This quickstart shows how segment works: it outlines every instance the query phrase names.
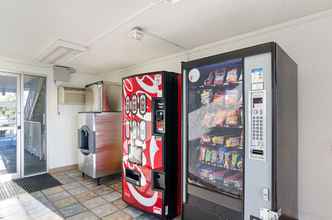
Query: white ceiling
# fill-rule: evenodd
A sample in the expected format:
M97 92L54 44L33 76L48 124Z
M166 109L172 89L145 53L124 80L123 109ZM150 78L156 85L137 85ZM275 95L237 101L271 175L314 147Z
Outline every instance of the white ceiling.
M0 56L27 61L34 61L47 47L58 39L70 41L90 48L85 52L66 64L76 67L79 72L90 73L102 73L139 63L181 51L181 49L164 41L147 35L140 41L135 41L127 36L132 27L139 26L150 32L189 49L205 44L224 39L271 25L276 24L332 8L332 0L183 0L175 4L160 3L156 0L101 0L93 1L71 0L2 0L0 8L0 26L2 30L0 36Z

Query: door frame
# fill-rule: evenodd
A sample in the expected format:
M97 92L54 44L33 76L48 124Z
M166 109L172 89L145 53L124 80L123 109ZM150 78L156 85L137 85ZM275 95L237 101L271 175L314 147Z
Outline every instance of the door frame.
M16 132L16 173L0 175L0 182L12 179L16 179L38 175L48 173L49 169L49 155L47 139L48 139L48 108L48 84L47 86L48 79L48 75L36 74L32 73L28 74L24 72L14 71L0 68L0 75L4 76L13 76L17 77L17 90L16 94L17 98L16 127L17 125ZM46 170L43 172L36 173L29 175L25 175L24 170L24 111L23 107L24 105L23 100L24 82L24 76L30 76L41 77L45 78L45 120L44 118L46 124L45 129L45 137L46 163Z
M36 173L27 175L25 175L24 165L24 105L22 95L25 93L22 93L21 98L21 123L23 126L21 126L21 141L22 145L21 150L21 165L20 169L21 173L20 174L20 178L27 177L35 176L38 175L48 173L48 152L47 137L48 133L47 126L48 128L47 121L47 91L48 93L47 84L47 77L45 76L40 75L36 74L31 74L21 73L20 86L20 90L24 92L24 78L25 76L32 77L40 77L45 78L45 119L44 119L46 125L44 129L45 129L45 140L41 141L45 141L46 159L46 170L41 172Z

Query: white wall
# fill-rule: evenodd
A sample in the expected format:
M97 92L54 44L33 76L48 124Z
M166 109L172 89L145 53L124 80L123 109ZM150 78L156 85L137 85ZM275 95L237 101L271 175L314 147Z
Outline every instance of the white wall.
M77 149L77 113L83 110L83 105L63 105L57 106L57 89L56 85L53 80L53 74L49 74L48 77L48 141L49 169L66 166L77 164L78 160ZM64 83L57 83L57 85L61 84L61 85L77 87L82 87L87 84L98 80L98 76L82 74L73 74L71 78L70 82Z
M212 55L265 42L274 41L278 42L293 59L297 62L299 69L298 75L299 133L299 198L300 220L332 220L332 208L331 204L332 190L332 135L331 131L332 117L331 87L332 77L332 10L324 13L318 14L284 24L240 36L227 40L204 46L184 53L171 56L121 70L106 74L102 77L106 80L120 81L121 77L137 73L160 70L166 70L180 72L180 61Z

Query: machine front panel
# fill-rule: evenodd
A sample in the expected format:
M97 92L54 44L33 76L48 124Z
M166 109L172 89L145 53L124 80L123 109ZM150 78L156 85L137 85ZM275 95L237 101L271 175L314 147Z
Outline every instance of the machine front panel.
M146 212L162 215L164 211L163 208L163 191L156 189L155 185L160 176L159 171L163 172L163 140L165 113L164 115L165 107L163 101L163 79L162 74L157 73L155 74L150 74L130 77L123 80L122 113L122 133L123 155L123 199L129 204ZM163 183L158 182L159 189Z
M262 208L271 209L272 185L272 99L272 60L271 53L257 55L244 58L245 86L245 125L246 129L245 136L246 136L245 143L245 187L244 220L261 219L261 214Z

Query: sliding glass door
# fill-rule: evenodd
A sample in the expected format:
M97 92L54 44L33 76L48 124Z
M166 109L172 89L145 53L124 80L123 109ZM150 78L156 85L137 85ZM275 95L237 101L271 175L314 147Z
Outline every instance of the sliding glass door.
M19 75L8 73L0 72L0 177L6 177L15 178L19 177L20 171L19 167L20 167L20 129L20 86Z
M46 128L46 77L0 72L0 180L30 176L42 173L47 172Z
M44 77L37 76L23 75L23 100L24 122L24 147L23 156L24 160L23 167L24 176L28 176L37 174L42 173L47 171L47 166L46 162L47 157L46 144L46 78Z

